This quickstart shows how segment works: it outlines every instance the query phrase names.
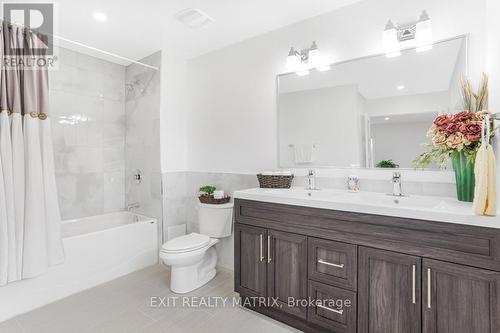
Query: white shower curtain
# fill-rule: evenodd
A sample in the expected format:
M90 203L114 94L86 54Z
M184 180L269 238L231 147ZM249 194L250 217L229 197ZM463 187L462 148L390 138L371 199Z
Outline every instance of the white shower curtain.
M27 64L28 60L41 55L27 46L41 47L40 39L25 29L2 22L0 34L0 51L2 59L0 70L0 246L0 286L15 281L40 275L50 266L64 261L60 227L60 214L57 198L50 123L48 116L48 75L47 68L34 69L17 60L23 60ZM13 58L18 66L6 66L5 58Z

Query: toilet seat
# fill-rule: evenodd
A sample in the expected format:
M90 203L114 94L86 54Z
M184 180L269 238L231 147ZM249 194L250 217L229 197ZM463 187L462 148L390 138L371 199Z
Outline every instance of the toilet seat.
M207 246L210 242L210 237L200 234L196 233L192 233L187 235L181 236L168 241L162 246L161 252L168 253L180 253L194 251L202 248Z

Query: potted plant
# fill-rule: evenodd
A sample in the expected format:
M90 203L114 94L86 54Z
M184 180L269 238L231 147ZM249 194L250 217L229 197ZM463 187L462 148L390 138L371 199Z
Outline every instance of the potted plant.
M391 159L389 160L383 160L377 163L376 166L378 168L391 168L396 169L394 168L399 168L399 164L398 164Z
M456 181L457 196L460 201L472 202L474 198L474 191L475 181L474 168L476 155L481 143L481 134L483 117L490 113L487 110L488 92L488 77L484 75L478 92L476 93L472 87L470 81L462 79L461 85L464 111L454 114L444 114L439 116L434 120L432 125L427 134L431 138L432 144L425 144L430 147L430 151L423 153L413 162L416 167L427 167L433 163L444 168L448 160L451 159ZM491 134L490 139L494 132L492 129Z
M225 196L221 198L214 198L214 193L216 190L216 186L206 185L199 188L199 190L200 194L199 199L200 202L206 204L224 204L229 202L231 198L230 196Z

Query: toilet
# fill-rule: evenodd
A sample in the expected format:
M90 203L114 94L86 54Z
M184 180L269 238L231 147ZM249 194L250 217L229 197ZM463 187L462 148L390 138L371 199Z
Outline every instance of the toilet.
M222 204L218 205L204 204L200 203L198 209L198 217L200 233L194 233L174 238L166 242L162 247L160 251L160 257L165 264L171 267L171 275L170 288L173 292L181 294L187 293L202 286L214 278L216 274L217 254L214 245L218 243L219 239L231 236L232 231L233 213L233 203Z

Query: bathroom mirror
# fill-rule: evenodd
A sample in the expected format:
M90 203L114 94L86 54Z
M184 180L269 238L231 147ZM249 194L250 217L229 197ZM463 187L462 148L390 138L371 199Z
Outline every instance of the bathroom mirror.
M424 52L416 52L415 48L403 50L400 57L389 58L384 55L378 55L332 64L329 71L311 70L309 75L300 76L295 73L279 75L277 79L278 107L279 159L281 167L295 168L306 167L384 167L413 168L413 160L425 150L424 143L429 142L426 133L434 118L440 114L459 110L461 103L459 82L462 75L467 75L467 35L435 43L432 49Z

